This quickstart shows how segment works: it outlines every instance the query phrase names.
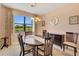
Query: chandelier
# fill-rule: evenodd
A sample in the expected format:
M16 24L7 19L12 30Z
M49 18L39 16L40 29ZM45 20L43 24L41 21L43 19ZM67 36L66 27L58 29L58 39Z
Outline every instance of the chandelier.
M32 20L36 22L41 21L41 18L39 16L35 15L34 17L31 17Z
M30 18L35 21L35 22L40 21L40 17L37 15L33 15L35 16ZM31 2L30 7L36 7L37 5L37 3L32 3Z

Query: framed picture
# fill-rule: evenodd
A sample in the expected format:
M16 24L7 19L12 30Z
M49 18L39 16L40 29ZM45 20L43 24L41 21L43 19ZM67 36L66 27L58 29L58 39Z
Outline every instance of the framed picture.
M74 24L79 24L79 16L69 16L69 24L73 25Z
M45 26L45 21L43 19L42 24L42 26Z
M50 22L51 25L57 25L59 22L59 18L57 17L55 17L51 19Z

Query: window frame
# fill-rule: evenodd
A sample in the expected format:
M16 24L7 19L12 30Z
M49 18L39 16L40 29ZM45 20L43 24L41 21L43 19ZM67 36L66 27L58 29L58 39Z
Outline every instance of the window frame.
M26 27L29 28L25 25L29 25L29 24L24 23L26 22L26 16L24 16L23 19L24 22L22 23L18 23L16 22L13 24L18 24L16 25L21 24L22 25L23 24L23 30L24 32L29 30L26 30ZM30 25L31 25L33 30L33 22L33 20ZM15 30L15 32L19 32L17 31ZM15 14L14 16L16 16ZM19 15L18 14L18 16L19 16ZM21 16L21 15L20 14L20 16ZM31 20L31 19L30 18L30 20ZM29 27L30 27L31 26L29 26ZM16 29L16 28L15 27L15 29ZM32 30L31 30L31 31L32 31Z

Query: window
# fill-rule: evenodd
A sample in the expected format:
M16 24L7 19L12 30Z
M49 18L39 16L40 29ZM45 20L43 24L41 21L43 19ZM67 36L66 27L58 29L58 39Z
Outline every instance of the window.
M23 16L15 15L14 17L13 15L15 29L15 32L22 31L28 31L32 32L32 23L33 23L31 19L29 18L31 17Z
M31 31L32 33L32 25L33 23L30 17L25 17L25 19L26 31Z

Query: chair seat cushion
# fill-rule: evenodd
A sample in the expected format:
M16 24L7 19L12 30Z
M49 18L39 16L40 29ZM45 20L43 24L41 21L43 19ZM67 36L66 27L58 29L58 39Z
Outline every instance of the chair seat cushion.
M74 47L76 47L78 46L74 43L70 42L64 42L63 44Z

